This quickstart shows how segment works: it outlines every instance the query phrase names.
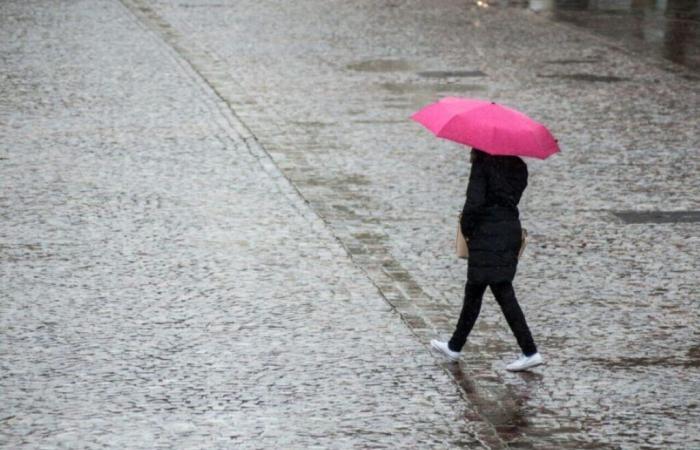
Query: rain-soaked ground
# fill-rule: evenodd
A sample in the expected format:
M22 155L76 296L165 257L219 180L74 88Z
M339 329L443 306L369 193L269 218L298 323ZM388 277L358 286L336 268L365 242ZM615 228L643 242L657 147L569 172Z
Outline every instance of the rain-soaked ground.
M542 0L489 2L485 0L476 2L483 7L506 5L526 8L554 20L570 23L610 39L615 43L634 52L661 57L692 70L696 73L700 73L700 2L695 0ZM574 63L578 60L574 59L570 63Z
M662 58L685 67L696 73L700 73L700 1L695 0L507 0L474 0L474 4L483 9L494 8L522 8L534 12L554 21L559 21L571 24L609 39L613 44L639 54ZM560 61L559 64L574 64L586 62L595 62L589 59L574 58Z
M700 449L700 284L700 130L700 87L697 72L697 4L564 7L454 0L295 0L122 0L43 3L5 0L0 9L0 282L0 445L7 448L383 448ZM514 285L546 364L529 373L511 374L503 366L517 355L517 346L489 293L460 363L450 365L428 348L430 338L450 333L459 312L466 269L454 256L454 232L469 173L466 148L436 139L408 118L417 108L444 95L484 97L515 106L549 125L564 150L546 161L528 161L531 180L520 205L523 222L531 236Z

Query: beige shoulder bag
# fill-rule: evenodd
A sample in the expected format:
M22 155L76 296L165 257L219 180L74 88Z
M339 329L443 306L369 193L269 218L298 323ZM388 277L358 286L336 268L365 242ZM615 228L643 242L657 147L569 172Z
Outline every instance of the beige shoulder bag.
M458 258L464 259L468 259L468 250L467 239L463 235L461 229L461 214L460 214L457 226L456 247L456 253ZM526 246L528 235L527 229L522 228L522 235L521 246L518 255L518 260L522 255Z
M463 234L461 230L461 214L460 216L460 220L458 220L457 228L456 247L457 257L463 259L468 258L468 250L467 241Z

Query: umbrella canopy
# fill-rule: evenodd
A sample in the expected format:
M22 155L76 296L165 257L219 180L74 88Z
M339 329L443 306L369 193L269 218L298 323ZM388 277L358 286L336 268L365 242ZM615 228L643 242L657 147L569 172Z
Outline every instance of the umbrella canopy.
M544 159L559 151L558 143L546 127L520 112L496 103L482 100L453 97L447 97L423 108L410 117L420 123L439 137L467 145L481 150L493 155L513 155Z

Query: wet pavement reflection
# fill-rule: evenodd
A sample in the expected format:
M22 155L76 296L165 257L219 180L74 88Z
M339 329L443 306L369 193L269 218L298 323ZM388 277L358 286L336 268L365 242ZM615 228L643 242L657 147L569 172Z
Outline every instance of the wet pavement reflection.
M360 1L355 2L247 0L216 2L172 0L120 0L85 8L85 2L2 2L1 24L0 107L0 166L6 219L0 225L0 260L4 295L0 325L2 346L0 440L12 448L99 446L106 448L201 447L213 448L397 448L644 449L673 450L700 449L700 360L699 309L700 137L694 119L700 107L697 3L607 3L522 0ZM547 364L529 374L505 371L518 348L496 301L488 296L460 363L447 363L426 344L451 332L460 313L467 265L454 257L454 227L469 179L468 153L460 146L436 139L409 119L412 111L447 95L491 98L527 112L551 127L565 151L545 162L530 161L531 183L521 203L524 224L532 237L516 279L518 296Z
M700 0L532 0L524 2L509 2L510 6L524 7L535 12L546 14L553 20L569 23L615 40L628 49L664 58L699 73L700 69ZM480 0L477 4L488 5Z
M485 420L492 425L499 440L510 445L517 445L520 438L526 436L529 425L526 412L524 410L525 398L528 394L515 393L500 383L497 390L484 388L467 374L462 369L458 364L448 363L445 367L465 393L470 403L475 407L476 415L470 412L466 412L466 420L473 422ZM486 442L489 446L498 447L499 441ZM527 373L526 376L533 376L537 378L542 378L540 374Z

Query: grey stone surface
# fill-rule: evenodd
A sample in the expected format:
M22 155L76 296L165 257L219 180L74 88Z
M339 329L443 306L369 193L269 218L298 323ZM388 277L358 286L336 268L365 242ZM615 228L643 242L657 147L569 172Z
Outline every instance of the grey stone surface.
M546 162L530 162L531 182L522 204L523 220L532 237L515 285L548 366L529 375L506 375L502 366L515 354L515 345L494 303L489 301L460 366L449 368L482 419L494 425L500 445L546 448L692 448L700 445L698 327L700 232L697 223L623 224L614 211L700 210L700 170L699 83L680 66L623 50L615 43L527 11L507 10L459 1L298 1L184 2L139 0L126 2L206 78L268 150L278 166L329 225L353 257L424 342L436 334L451 332L459 308L466 267L452 256L452 239L469 172L464 147L436 140L407 118L414 110L442 95L486 97L518 108L551 126L564 151ZM444 77L424 77L425 72L443 73Z
M459 447L681 449L700 447L700 335L698 329L700 233L697 223L625 224L614 211L699 211L700 90L696 78L671 63L624 51L612 42L528 12L452 0L238 2L124 0L125 9L116 2L4 2L1 11L0 121L2 309L2 409L0 442L9 448L69 447L432 448ZM449 334L459 310L466 266L453 258L452 238L468 175L465 149L433 138L407 117L420 106L446 94L485 97L519 108L551 126L564 152L544 162L530 162L531 182L522 203L523 219L532 236L515 287L548 365L529 374L506 374L502 367L517 351L495 303L488 300L460 365L443 365L453 384L422 345L437 334Z
M471 410L459 390L343 248L214 91L157 35L145 28L128 9L116 1L3 2L0 17L0 145L0 268L0 447L9 448L398 448L467 446L481 449L476 429L492 425L462 420Z

